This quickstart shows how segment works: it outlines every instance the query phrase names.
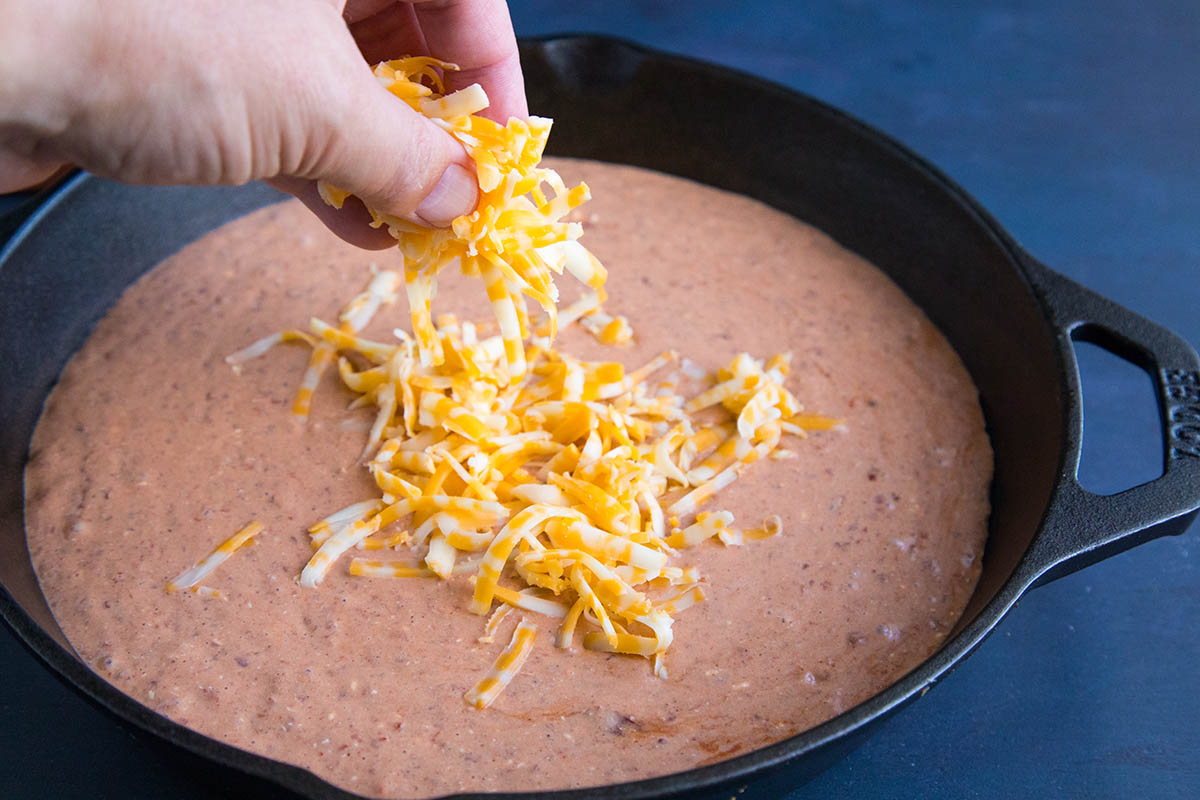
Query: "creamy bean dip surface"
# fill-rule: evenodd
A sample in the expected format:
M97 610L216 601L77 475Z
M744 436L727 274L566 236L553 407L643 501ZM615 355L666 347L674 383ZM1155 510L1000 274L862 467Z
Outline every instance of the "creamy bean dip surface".
M632 348L604 347L578 328L562 332L557 346L583 359L620 360L631 368L670 348L713 371L743 351L762 359L786 350L795 355L788 386L808 410L839 418L846 427L784 442L799 457L757 464L706 507L731 510L742 527L778 513L784 533L735 548L711 540L685 553L703 571L708 599L678 616L665 680L654 677L645 658L556 649L547 623L523 670L490 709L477 712L462 700L506 643L515 613L492 643L481 643L482 618L469 612L469 579L374 579L349 576L343 559L314 590L294 580L312 552L306 528L332 511L377 493L359 459L369 410L346 411L349 394L331 373L317 390L308 424L293 423L288 407L309 355L302 345L284 345L234 371L223 358L265 334L329 318L366 283L370 262L389 269L389 252L367 253L339 243L295 201L270 206L212 232L151 271L123 295L63 372L35 433L26 474L26 527L33 563L55 616L84 662L115 686L166 717L235 746L306 768L339 786L368 796L425 797L455 791L581 787L655 776L714 762L790 736L834 716L888 686L936 650L960 614L977 581L985 538L992 459L975 388L948 342L886 276L812 227L746 198L649 171L594 162L550 160L569 182L586 179L595 198L581 210L588 247L610 268L608 311L628 316L637 335ZM262 520L266 530L207 579L227 600L163 591L166 582L250 520ZM443 279L434 308L476 320L490 316L478 283ZM378 315L363 335L382 340L409 319L403 298Z

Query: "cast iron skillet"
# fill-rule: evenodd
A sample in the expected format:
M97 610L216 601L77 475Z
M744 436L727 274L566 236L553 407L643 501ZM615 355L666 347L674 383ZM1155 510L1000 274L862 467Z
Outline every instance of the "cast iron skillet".
M690 792L718 796L747 785L763 791L794 786L841 756L876 722L939 680L983 640L1026 589L1152 538L1184 531L1200 509L1200 361L1187 343L1164 329L1050 271L1021 250L983 209L938 171L882 134L808 97L737 73L600 37L566 37L522 44L530 107L556 119L550 152L650 167L751 196L815 225L883 269L919 304L955 347L977 383L995 454L993 508L981 579L962 619L942 649L887 690L820 726L771 746L698 770L595 790L597 796L634 798ZM234 189L131 188L84 175L73 179L43 205L0 253L0 543L8 555L0 563L0 612L30 649L83 696L150 737L203 779L259 797L296 792L315 799L352 797L302 770L237 750L169 722L112 688L76 659L46 605L29 562L22 522L21 474L33 425L60 369L126 285L169 254L227 220L279 199L272 190L257 185ZM1147 370L1157 386L1164 440L1164 473L1153 481L1109 497L1088 493L1075 481L1081 441L1081 400L1071 339L1091 341Z

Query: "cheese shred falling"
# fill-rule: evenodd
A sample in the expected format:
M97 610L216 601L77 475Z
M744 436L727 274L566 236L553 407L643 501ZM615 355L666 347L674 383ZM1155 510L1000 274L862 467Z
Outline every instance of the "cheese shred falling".
M758 530L735 530L731 512L700 510L756 463L772 464L784 439L841 426L835 419L807 413L785 385L792 358L784 353L763 361L744 353L712 375L675 352L664 352L633 371L616 361L587 362L552 347L557 326L577 323L606 345L627 345L633 335L627 319L603 314L604 268L579 244L580 226L563 218L589 197L586 185L567 188L556 173L538 166L551 121L537 118L500 125L474 115L487 104L479 86L442 96L439 71L455 67L429 58L410 58L378 65L375 75L394 93L457 137L475 162L481 191L478 209L442 231L371 212L398 239L402 268L374 273L369 286L344 309L335 324L313 318L307 331L289 330L261 339L226 359L236 368L283 342L307 343L313 350L293 411L303 416L325 369L333 365L357 408L375 408L362 456L376 492L310 525L313 553L297 579L303 587L318 587L348 550L371 550L371 558L352 558L347 571L357 578L471 580L470 612L488 616L480 642L492 643L500 622L513 610L542 615L556 626L554 646L642 656L662 679L675 617L706 597L698 569L673 563L683 551L714 539L729 547L778 535L783 521L771 515ZM482 280L495 316L495 328L430 312L438 272L453 261ZM537 626L522 620L488 675L464 696L478 710L490 705L521 668L532 645ZM409 300L413 335L397 328L389 342L360 337L376 311L395 301L402 283ZM254 532L252 524L168 587L189 588ZM553 276L566 270L591 288L580 300L557 313ZM535 327L529 318L524 299L532 298L546 313ZM324 185L325 200L339 206L346 194ZM691 399L681 395L680 385L702 387Z
M431 307L440 270L456 262L465 275L481 278L498 324L504 349L504 372L510 380L520 378L527 369L523 343L529 329L525 297L537 303L549 317L549 334L552 339L557 328L555 276L566 271L601 295L607 274L601 263L578 242L583 226L564 218L591 197L586 183L568 188L557 172L539 165L553 122L543 117L512 118L504 125L477 114L489 105L486 93L477 83L446 96L440 71L458 70L456 65L423 56L378 63L373 72L381 84L419 113L423 114L461 143L475 167L480 194L476 210L454 220L449 230L434 229L369 208L376 227L383 226L397 239L420 363L425 367L441 365L447 355L434 334ZM633 332L622 318L610 319L594 333L601 341L626 342ZM324 201L340 209L349 194L326 184L318 185ZM315 352L309 375L317 374L323 363Z

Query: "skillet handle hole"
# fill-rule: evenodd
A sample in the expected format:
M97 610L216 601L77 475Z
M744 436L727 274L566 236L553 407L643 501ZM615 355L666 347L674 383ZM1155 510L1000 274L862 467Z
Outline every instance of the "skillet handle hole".
M1102 347L1072 335L1072 343L1077 361L1082 391L1083 431L1081 455L1076 479L1085 490L1098 494L1111 495L1158 478L1163 474L1164 446L1154 383L1146 370Z

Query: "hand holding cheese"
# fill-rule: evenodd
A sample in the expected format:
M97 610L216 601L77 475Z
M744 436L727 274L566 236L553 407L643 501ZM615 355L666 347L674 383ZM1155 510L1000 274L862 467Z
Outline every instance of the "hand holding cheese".
M463 69L448 79L450 90L478 82L492 101L489 113L499 121L527 114L516 45L504 0L399 3L394 0L255 0L239 3L199 0L165 4L146 0L115 0L100 6L75 0L45 4L19 0L0 1L0 191L12 191L44 179L68 163L104 176L141 184L239 184L262 178L299 197L335 232L355 244L374 248L395 244L388 234L369 228L367 212L356 201L340 211L328 207L316 194L316 180L329 181L392 215L440 228L473 209L478 194L471 162L455 139L385 91L366 63L421 51L458 64Z

